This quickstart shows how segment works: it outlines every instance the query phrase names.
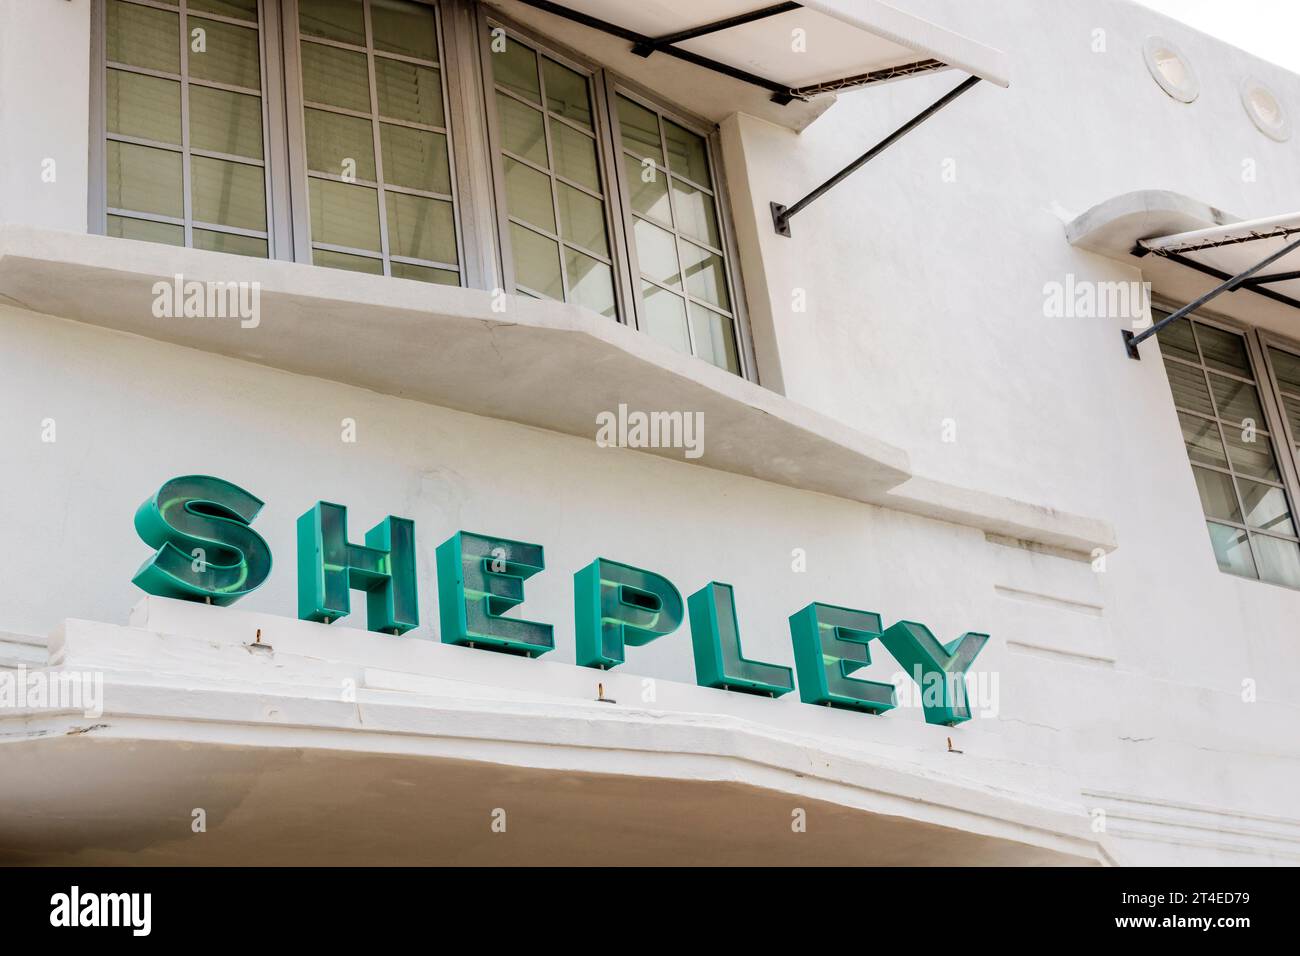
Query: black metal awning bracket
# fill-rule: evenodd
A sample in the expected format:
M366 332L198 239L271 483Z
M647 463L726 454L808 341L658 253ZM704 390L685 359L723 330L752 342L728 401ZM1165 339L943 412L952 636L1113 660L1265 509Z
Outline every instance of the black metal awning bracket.
M865 153L801 199L789 206L774 202L770 203L775 231L781 236L791 237L790 220L827 192L873 159L891 145L980 82L980 77L972 75L873 146Z
M1221 294L1241 288L1278 299L1300 309L1300 302L1259 287L1258 282L1281 281L1291 273L1263 277L1255 283L1249 281L1257 273L1300 247L1299 238L1249 268L1235 275L1224 273L1173 252L1150 250L1161 256L1223 279L1218 286L1139 333L1126 329L1122 332L1126 353L1131 359L1140 360L1138 345L1167 326L1200 308Z

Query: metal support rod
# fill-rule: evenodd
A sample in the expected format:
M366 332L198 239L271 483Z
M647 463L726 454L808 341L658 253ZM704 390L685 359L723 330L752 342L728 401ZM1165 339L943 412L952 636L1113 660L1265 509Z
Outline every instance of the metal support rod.
M790 219L873 159L891 145L981 81L979 76L970 76L918 114L888 135L860 157L791 206L787 207L777 203L771 203L774 226L780 235L790 236L789 223Z
M1282 273L1277 273L1256 277L1249 280L1242 285L1252 288L1259 285L1292 280L1300 278L1300 270L1295 270Z
M1231 277L1197 299L1136 335L1130 330L1123 330L1123 334L1126 350L1130 358L1139 359L1138 347L1140 343L1155 334L1161 329L1196 310L1220 295L1240 287L1252 276L1267 266L1300 248L1299 238L1248 269Z
M803 8L801 4L794 2L784 2L709 23L686 30L653 38L642 44L636 44L632 52L645 57L670 45L739 26Z

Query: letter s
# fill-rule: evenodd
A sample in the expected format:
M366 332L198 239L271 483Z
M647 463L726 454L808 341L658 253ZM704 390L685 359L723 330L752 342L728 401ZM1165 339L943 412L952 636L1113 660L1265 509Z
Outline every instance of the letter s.
M192 475L170 479L136 511L134 522L139 537L158 552L143 564L132 579L134 584L152 595L229 605L261 586L269 575L273 558L265 540L249 526L263 507L263 502L233 483L210 476ZM204 552L204 561L194 561L192 554L196 547Z

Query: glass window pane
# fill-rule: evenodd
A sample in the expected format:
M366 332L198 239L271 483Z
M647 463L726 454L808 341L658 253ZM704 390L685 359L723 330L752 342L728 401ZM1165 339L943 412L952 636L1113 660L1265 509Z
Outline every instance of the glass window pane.
M334 106L369 114L371 110L367 57L363 54L315 43L305 42L301 44L301 66L304 97L306 101Z
M443 134L388 124L380 124L380 129L384 183L450 195L451 181L446 138Z
M534 103L540 104L540 89L537 71L537 61L535 52L512 37L502 36L506 49L498 50L499 42L491 44L491 65L494 81L498 86L511 91Z
M180 23L178 14L114 0L107 5L107 60L175 74L180 73Z
M439 127L445 125L440 72L436 69L378 56L375 60L376 82L380 114L385 117Z
M1178 357L1199 364L1200 360L1196 347L1190 322L1187 318L1182 318L1161 330L1157 335L1162 355ZM1152 307L1153 324L1167 318L1170 313Z
M667 175L654 166L644 164L628 154L624 154L625 175L627 180L631 206L634 212L657 220L671 227L672 221L668 194Z
M459 273L447 270L394 261L390 265L391 274L395 277L411 279L443 285L460 286L460 278Z
M181 141L180 103L181 99L180 82L110 69L107 73L106 98L106 127L109 132L179 145Z
M1280 488L1238 478L1237 485L1246 514L1244 523L1253 528L1289 535L1295 535L1295 529L1293 525L1285 492Z
M566 178L597 192L602 191L597 161L595 140L561 123L549 120L555 158L555 171Z
M268 244L266 239L220 232L212 230L194 229L192 233L192 243L195 248L253 257L264 258L268 257Z
M712 188L712 180L709 170L707 146L703 138L669 120L664 120L664 132L668 150L668 160L669 168L674 174L686 177L695 183L708 188Z
M1284 391L1292 391L1300 393L1300 358L1293 354L1271 346L1269 352L1276 379Z
M194 148L259 159L263 157L261 97L190 85L189 91L190 123L190 144Z
M187 23L191 39L200 28L205 32L204 49L200 51L194 49L195 42L191 40L188 64L190 76L252 89L261 89L260 55L257 30L195 17L189 17Z
M1295 543L1262 535L1250 535L1258 557L1260 578L1265 581L1295 588L1300 588L1300 549Z
M685 299L643 281L642 287L644 303L642 329L660 342L678 351L689 355L691 351L687 328Z
M299 0L299 20L301 33L364 46L365 40L364 14L362 4L356 0Z
M1283 402L1284 410L1291 428L1292 438L1300 440L1300 398L1283 395Z
M546 90L547 106L550 111L580 123L589 129L591 128L591 110L587 79L580 74L547 58L543 58L542 67Z
M1228 447L1229 457L1234 471L1241 475L1275 481L1281 481L1269 438L1265 433L1257 432L1252 435L1244 430L1230 426L1224 426L1223 435ZM1248 436L1254 440L1247 440Z
M350 171L354 178L373 182L376 177L372 124L370 120L336 113L308 108L305 112L307 159L309 169L335 176L346 176Z
M262 167L197 156L191 156L192 212L193 220L254 230L266 230L266 204L264 171Z
M680 242L682 270L685 277L688 291L693 295L723 309L730 310L730 302L727 288L724 264L722 258L689 242Z
M538 226L552 233L556 231L555 217L549 177L525 165L507 157L503 159L508 210L510 215Z
M689 309L693 336L698 357L735 374L741 374L734 334L734 325L730 318L693 303L689 303Z
M1196 333L1206 365L1211 368L1226 370L1253 379L1244 339L1241 335L1196 322L1195 327Z
M637 257L642 275L678 289L681 287L681 279L673 235L641 219L634 219L634 232Z
M604 206L603 202L560 182L557 193L561 224L561 237L588 250L607 256L609 251L606 236Z
M182 226L110 215L107 219L107 235L116 237L161 243L178 246L184 246L184 230Z
M1257 428L1265 427L1265 421L1257 390L1254 385L1248 384L1232 378L1211 373L1210 381L1219 415L1226 422L1240 429L1251 423Z
M1174 403L1178 408L1210 416L1215 416L1215 409L1211 401L1204 371L1199 366L1193 367L1176 361L1165 359L1165 366L1173 395Z
M623 146L639 159L652 159L660 166L664 166L664 160L659 131L657 115L623 96L616 96L621 138Z
M502 147L507 151L524 158L544 168L549 168L542 112L497 91L496 98Z
M1179 418L1185 443L1189 457L1192 462L1204 463L1227 468L1227 459L1218 425L1213 421L1179 413Z
M147 212L179 218L184 216L182 157L180 153L160 149L110 141L106 144L107 158L107 203L108 207Z
M385 198L390 254L436 261L451 264L457 263L454 216L451 204L445 201L389 191L385 191Z
M381 259L341 253L328 250L312 249L312 262L317 265L377 275L383 275L383 264Z
M195 12L209 12L246 20L256 23L258 16L258 0L189 0L188 9Z
M569 285L568 301L583 306L610 318L615 318L616 308L611 270L608 265L574 250L565 249L566 267Z
M1219 568L1223 571L1251 578L1256 578L1255 563L1248 544L1246 531L1212 522L1207 522L1214 552Z
M380 251L380 243L377 190L369 187L311 178L309 184L311 235L313 241L361 249Z
M721 240L713 198L710 194L703 192L674 179L672 184L678 227L682 234L701 241L716 248L721 248Z
M1201 468L1193 467L1193 471L1205 516L1239 523L1243 521L1231 477L1223 473Z
M563 300L563 288L560 269L559 248L556 242L511 222L510 229L515 278L516 283L527 287L538 293L557 300Z
M434 61L438 60L435 13L431 7L402 0L371 0L371 21L374 45L376 49Z

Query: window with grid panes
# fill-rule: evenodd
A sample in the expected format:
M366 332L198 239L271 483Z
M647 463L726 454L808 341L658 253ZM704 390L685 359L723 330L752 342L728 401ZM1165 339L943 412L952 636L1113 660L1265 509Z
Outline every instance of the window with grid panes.
M507 272L517 293L575 303L612 318L617 315L611 242L599 142L594 123L592 77L501 28L492 28L488 40L488 74L491 78L492 126L497 173L504 201L503 241L508 247Z
M312 262L321 265L453 285L461 284L445 96L440 61L437 13L433 7L404 0L297 0L297 26Z
M1278 448L1290 451L1286 438L1269 431L1269 419L1245 335L1206 322L1184 318L1160 331L1158 337L1186 447L1218 565L1223 571L1300 589L1300 545ZM1168 314L1153 310L1156 322Z
M111 235L262 257L269 256L268 191L259 0L107 0L104 12L105 230Z
M640 328L678 350L740 374L734 308L708 141L650 104L619 90L614 97L622 182L630 218L630 245L638 279Z

